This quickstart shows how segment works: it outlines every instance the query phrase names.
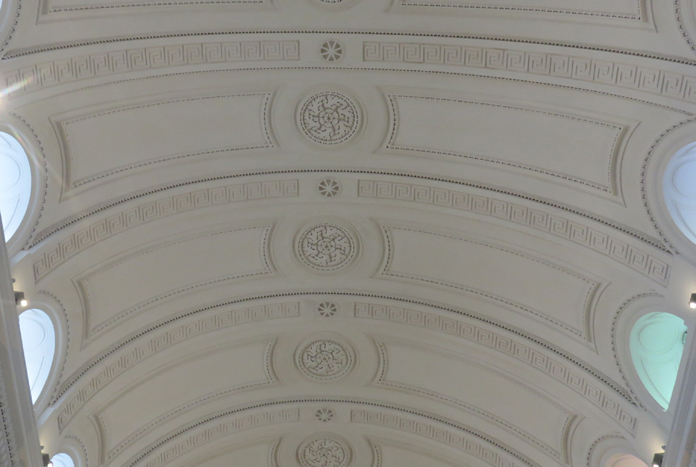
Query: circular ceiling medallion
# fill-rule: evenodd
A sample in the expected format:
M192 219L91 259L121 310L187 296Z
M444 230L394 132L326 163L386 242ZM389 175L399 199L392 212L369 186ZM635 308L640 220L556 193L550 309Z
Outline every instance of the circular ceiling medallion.
M328 408L321 408L316 411L315 415L318 420L322 422L327 422L331 421L334 417L335 416L334 411Z
M318 192L323 196L327 198L331 198L336 196L340 193L341 187L339 182L334 179L329 178L320 181L317 187Z
M360 114L357 105L348 97L341 93L333 91L323 91L309 96L300 107L298 118L301 132L314 142L323 145L337 145L345 142L355 135L360 126Z
M334 380L340 378L350 371L354 362L354 358L351 350L346 346L333 339L320 339L311 341L302 347L296 354L296 358L297 364L301 371L310 378L325 381Z
M327 301L328 302L323 302L318 305L317 310L318 314L323 317L330 317L335 315L338 311L338 307L335 303Z
M351 457L351 452L349 447L343 442L333 437L317 437L304 442L298 449L298 458L303 467L345 467L350 463Z
M321 223L307 228L299 237L297 244L297 253L301 260L311 268L322 271L330 271L342 268L351 262L356 252L356 243L354 238L344 227L331 223Z
M323 42L320 47L320 55L322 59L328 62L336 62L340 60L343 56L344 52L344 47L339 41L331 39Z

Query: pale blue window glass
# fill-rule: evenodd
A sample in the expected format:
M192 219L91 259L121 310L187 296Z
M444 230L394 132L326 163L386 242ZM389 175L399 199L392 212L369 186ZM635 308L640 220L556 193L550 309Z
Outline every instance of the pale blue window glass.
M76 467L71 457L67 454L63 453L55 454L51 460L54 467Z
M643 384L650 394L663 408L667 410L677 378L679 366L685 346L687 328L682 319L670 313L654 312L646 315L637 320L630 334L630 350L635 369Z
M55 350L55 331L50 317L42 311L37 309L29 309L20 314L19 319L20 330L31 394L32 402L36 402L47 380L52 366Z
M6 133L0 132L0 215L2 219L2 224L6 241L12 237L20 225L27 211L31 194L31 187L32 183L29 160L21 144L12 136Z

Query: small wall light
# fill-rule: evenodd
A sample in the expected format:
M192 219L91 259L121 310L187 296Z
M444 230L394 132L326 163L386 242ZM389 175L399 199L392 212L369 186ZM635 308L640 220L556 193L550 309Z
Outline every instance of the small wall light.
M689 305L691 309L696 309L696 293L692 293L690 297Z
M16 304L20 306L25 307L29 304L25 296L24 292L15 292L15 300Z
M661 467L664 455L664 451L663 453L655 453L653 459L652 463L652 467Z

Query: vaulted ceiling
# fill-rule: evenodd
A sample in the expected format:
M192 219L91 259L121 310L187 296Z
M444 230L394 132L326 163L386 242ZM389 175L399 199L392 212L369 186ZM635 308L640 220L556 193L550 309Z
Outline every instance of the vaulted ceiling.
M696 139L696 21L691 0L196 0L22 0L2 4L5 37L1 69L9 92L0 105L0 129L17 134L33 160L34 190L29 216L9 243L15 287L50 314L58 331L55 367L36 406L40 438L48 452L69 452L81 466L445 467L604 467L611 456L630 454L648 462L669 437L682 378L666 413L642 386L631 361L628 338L633 323L647 312L670 312L693 324L685 303L696 285L696 247L674 226L662 198L662 174L671 155Z

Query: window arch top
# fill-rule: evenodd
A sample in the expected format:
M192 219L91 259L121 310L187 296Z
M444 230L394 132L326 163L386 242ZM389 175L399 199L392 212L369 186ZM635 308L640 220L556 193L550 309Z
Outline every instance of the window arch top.
M687 327L682 319L670 313L658 312L653 312L645 315L637 320L630 333L630 351L635 369L643 384L654 399L667 411L676 381L680 362L683 353Z
M32 401L34 404L41 393L49 375L53 363L55 351L55 329L49 316L43 311L36 309L29 309L19 315L19 324Z
M10 239L16 232L25 216L31 195L32 183L29 159L24 149L17 139L8 133L0 132L0 214L6 242Z

